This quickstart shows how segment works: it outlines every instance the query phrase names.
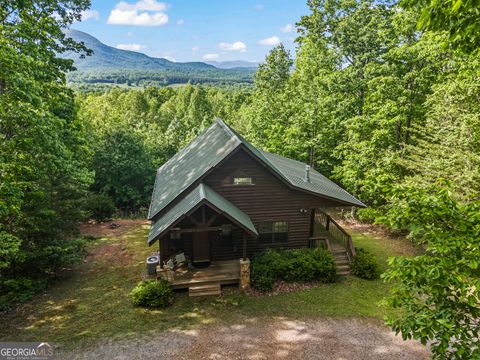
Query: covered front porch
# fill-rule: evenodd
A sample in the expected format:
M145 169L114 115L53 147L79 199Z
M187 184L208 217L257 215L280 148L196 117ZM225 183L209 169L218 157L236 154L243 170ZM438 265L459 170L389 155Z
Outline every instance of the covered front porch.
M153 224L149 237L149 245L158 240L159 247L160 263L157 269L157 277L164 278L169 281L174 289L188 288L190 294L197 293L203 295L219 294L222 285L241 283L241 286L249 283L249 262L247 258L247 237L254 238L258 233L249 217L234 205L204 184L200 185L182 199Z

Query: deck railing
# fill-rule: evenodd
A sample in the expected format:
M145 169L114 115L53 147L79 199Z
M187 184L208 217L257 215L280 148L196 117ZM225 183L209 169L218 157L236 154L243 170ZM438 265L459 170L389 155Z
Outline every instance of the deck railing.
M315 209L314 214L314 237L318 238L323 236L329 241L340 245L345 248L349 261L351 264L356 253L351 236L332 218L327 214L319 209Z

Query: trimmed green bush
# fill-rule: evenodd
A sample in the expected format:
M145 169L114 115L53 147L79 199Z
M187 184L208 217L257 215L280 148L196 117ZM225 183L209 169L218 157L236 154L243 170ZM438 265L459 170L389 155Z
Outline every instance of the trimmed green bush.
M362 249L358 249L356 255L353 260L352 269L352 274L353 274L361 278L371 280L379 277L378 269L378 265L376 260L374 256L370 253Z
M147 280L141 282L131 291L130 295L135 306L154 307L159 308L163 308L168 306L172 304L173 300L173 293L169 283L164 280L156 281L158 280Z
M108 195L102 194L95 194L93 193L88 196L86 200L85 209L89 218L96 220L98 222L103 222L111 219L115 211L115 205L112 199Z
M300 249L278 250L269 249L256 255L252 260L251 267L251 282L253 287L263 291L268 291L272 289L275 280L283 280L289 282L306 282L311 281L334 282L336 277L336 269L332 255L326 250L319 248L313 249Z

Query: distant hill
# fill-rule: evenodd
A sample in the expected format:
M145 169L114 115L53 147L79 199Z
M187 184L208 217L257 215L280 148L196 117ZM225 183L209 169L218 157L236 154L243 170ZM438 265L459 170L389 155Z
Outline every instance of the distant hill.
M260 63L247 61L238 60L236 61L210 61L205 64L209 64L221 69L228 69L243 68L256 69Z
M69 74L68 78L71 83L104 83L131 84L139 86L150 84L165 85L177 83L221 83L225 84L232 83L251 83L255 66L241 66L253 64L241 61L229 62L218 62L218 67L202 62L173 62L163 58L154 58L138 52L118 49L104 44L94 37L84 32L72 29L67 32L68 36L79 42L83 42L87 48L93 50L93 55L82 59L77 53L71 52L64 53L62 57L74 60L77 71Z

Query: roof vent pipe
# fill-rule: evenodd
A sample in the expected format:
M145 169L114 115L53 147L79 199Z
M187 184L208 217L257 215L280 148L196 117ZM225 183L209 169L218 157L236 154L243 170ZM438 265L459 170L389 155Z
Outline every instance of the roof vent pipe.
M305 180L306 182L310 182L310 171L311 167L308 165L306 165L305 168Z

